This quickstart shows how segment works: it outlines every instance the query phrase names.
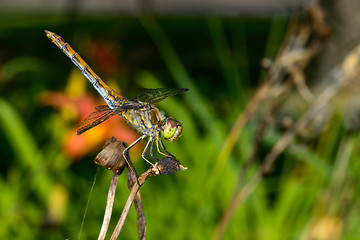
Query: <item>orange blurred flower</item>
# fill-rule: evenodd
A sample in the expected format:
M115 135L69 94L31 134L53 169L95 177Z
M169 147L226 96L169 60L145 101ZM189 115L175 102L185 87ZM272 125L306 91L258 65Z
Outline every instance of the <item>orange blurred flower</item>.
M119 46L116 44L112 42L105 40L97 39L99 40L93 40L88 44L87 49L87 56L94 62L99 70L107 75L115 76L118 71L118 67L119 65L118 60L118 56L121 52Z

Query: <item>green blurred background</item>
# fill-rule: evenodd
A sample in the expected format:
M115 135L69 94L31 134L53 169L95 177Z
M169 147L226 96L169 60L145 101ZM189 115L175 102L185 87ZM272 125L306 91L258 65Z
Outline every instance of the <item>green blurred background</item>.
M284 43L285 35L295 18L305 22L309 19L304 8L295 13L243 17L227 16L219 17L211 16L131 16L91 14L78 14L70 9L67 14L55 14L9 11L0 13L0 220L0 239L96 239L100 230L112 173L96 165L93 160L107 139L113 136L129 143L139 135L117 116L80 136L76 136L76 127L95 107L103 102L82 74L71 62L45 35L45 29L58 33L78 52L104 81L128 98L135 97L139 88L184 87L191 91L165 100L157 105L167 114L181 121L184 128L182 137L174 143L165 142L166 147L188 169L169 176L160 176L149 178L141 190L149 239L358 239L360 232L359 178L360 164L358 125L344 125L349 110L357 120L359 112L337 103L337 111L327 115L322 127L305 127L307 133L298 135L276 159L271 171L257 178L257 174L262 168L263 160L288 129L279 123L290 115L296 123L309 104L296 100L298 94L291 92L281 102L279 111L274 111L264 133L260 131L264 119L267 115L266 102L253 113L240 135L235 135L234 146L226 148L225 142L236 130L233 125L265 81L267 70L261 67L262 58L275 59ZM126 184L126 173L120 176L109 234L114 227L129 193ZM136 213L133 207L119 239L137 239ZM143 144L130 152L137 171L144 172L149 166L140 158ZM306 72L310 76L320 64L317 58ZM313 86L316 79L306 78L306 83ZM229 222L223 215L230 212ZM233 202L236 196L243 200ZM341 55L345 57L348 52L344 50Z

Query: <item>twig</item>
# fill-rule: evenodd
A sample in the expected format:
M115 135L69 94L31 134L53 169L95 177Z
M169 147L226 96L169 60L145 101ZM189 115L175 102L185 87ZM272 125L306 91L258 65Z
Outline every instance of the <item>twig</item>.
M146 223L145 218L143 205L142 203L140 191L138 191L134 199L134 206L136 210L137 214L137 221L138 235L138 239L141 240L145 240L146 230ZM136 175L134 173L129 167L128 169L128 186L129 190L131 190L137 181Z
M119 175L115 172L114 172L109 189L107 200L106 208L102 225L99 236L98 235L98 240L104 240L108 229L112 213L113 205L115 196L116 186L117 188L118 177Z
M141 174L137 181L134 184L132 188L121 215L119 220L111 236L110 240L116 240L120 233L130 210L130 208L135 197L141 186L145 183L146 179L151 176L160 175L158 174L168 175L172 174L180 170L186 170L186 168L181 165L174 157L169 157L165 158L161 158L158 162L145 172Z
M121 231L127 217L130 210L130 208L135 197L140 188L145 182L147 178L154 175L158 175L160 173L155 171L158 170L153 168L155 167L152 167L139 176L138 180L134 185L132 188L121 215L119 220L116 226L114 231L111 236L110 240L116 240L118 237Z
M267 111L255 134L255 138L252 147L253 145L251 152L247 158L240 172L239 171L238 182L237 180L239 186L243 179L247 175L247 171L253 163L254 163L260 149L262 141L266 132L268 128L274 120L274 115L279 108L280 108L282 103L283 103L284 99L289 93L291 89L292 85L292 81L288 81L282 85L276 97L274 97L275 99L272 104Z
M97 240L104 240L108 229L112 213L113 206L118 179L118 177L123 171L125 169L126 163L122 153L127 146L127 144L113 137L104 144L102 151L98 154L94 160L95 163L105 167L108 169L113 171L113 175L109 189L108 194L106 207L103 221L101 229Z
M283 136L275 145L271 151L265 159L263 167L264 172L269 172L275 160L279 155L290 143L298 132L302 129L315 118L319 114L335 95L339 93L343 89L350 84L353 79L359 74L360 70L360 44L350 52L343 61L341 65L337 67L332 70L327 78L335 80L335 82L322 92L313 103L302 117L298 121L293 128L287 131Z

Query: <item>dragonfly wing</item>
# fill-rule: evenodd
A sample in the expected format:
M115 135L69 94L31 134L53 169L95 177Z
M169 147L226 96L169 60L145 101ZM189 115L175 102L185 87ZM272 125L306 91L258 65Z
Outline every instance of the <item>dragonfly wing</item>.
M122 113L123 112L127 110L138 109L145 107L143 106L145 105L137 101L131 100L127 100L127 102L125 103L116 104L113 110L115 113L121 115ZM102 106L98 106L99 108L99 109L100 111ZM104 109L105 108L108 106L104 105Z
M156 89L140 89L140 93L138 97L135 100L143 102L156 103L161 101L168 97L185 92L189 90L190 89L182 88L158 88Z
M80 125L77 131L77 135L79 135L88 130L98 125L111 117L116 114L106 105L101 105L103 106L98 106L96 107L97 111L93 112L89 115L86 118Z
M110 109L108 105L98 105L100 106L95 106L95 109L98 111L106 111L110 110Z

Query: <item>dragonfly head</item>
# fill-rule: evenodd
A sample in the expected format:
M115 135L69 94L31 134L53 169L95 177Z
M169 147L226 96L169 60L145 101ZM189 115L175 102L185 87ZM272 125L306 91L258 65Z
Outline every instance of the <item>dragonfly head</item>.
M182 127L181 123L173 118L170 117L165 120L162 126L162 132L164 139L165 139L172 142L173 141L177 140L180 136L182 132Z

